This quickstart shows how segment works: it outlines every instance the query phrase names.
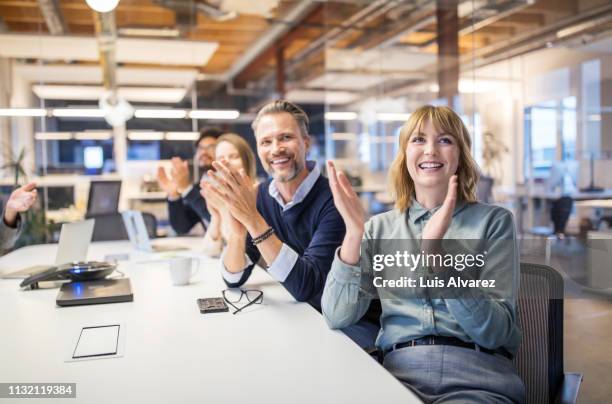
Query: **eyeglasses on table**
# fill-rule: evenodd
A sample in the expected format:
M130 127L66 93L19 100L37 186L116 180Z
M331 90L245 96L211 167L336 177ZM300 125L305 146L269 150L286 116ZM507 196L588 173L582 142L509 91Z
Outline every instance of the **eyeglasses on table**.
M263 301L263 291L254 289L250 289L230 288L231 289L226 289L222 292L224 300L236 310L232 314L236 314L246 308L254 304L261 304ZM245 298L246 302L241 305L238 304L244 299Z

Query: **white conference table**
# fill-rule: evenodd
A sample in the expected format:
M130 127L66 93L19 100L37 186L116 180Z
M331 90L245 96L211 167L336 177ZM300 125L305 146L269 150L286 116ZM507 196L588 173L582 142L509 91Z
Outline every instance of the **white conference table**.
M220 262L196 253L201 239L177 238L167 242L190 244L194 249L177 255L200 256L200 271L189 286L172 286L168 271L168 254L132 254L130 261L121 261L119 268L130 278L134 295L134 302L59 308L55 303L57 289L19 290L19 280L0 280L0 383L53 382L76 383L77 399L64 399L70 403L349 403L419 403L418 398L342 333L329 329L321 315L308 304L296 302L286 290L262 269L256 269L246 286L264 290L264 304L250 307L235 315L231 313L200 314L196 304L196 298L220 296L225 286L219 273ZM73 336L83 327L119 323L127 326L124 357L72 362L66 362L65 346L74 346ZM22 248L0 258L0 273L27 266L52 262L57 246L49 244ZM88 259L102 260L106 255L131 252L129 242L104 242L91 244ZM26 400L48 403L48 398Z

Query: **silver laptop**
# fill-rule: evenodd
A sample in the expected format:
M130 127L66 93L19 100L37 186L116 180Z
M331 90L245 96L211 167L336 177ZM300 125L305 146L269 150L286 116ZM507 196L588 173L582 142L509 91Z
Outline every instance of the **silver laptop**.
M95 220L92 219L82 221L73 223L66 223L62 225L55 261L55 265L39 265L26 268L13 272L1 275L2 279L23 279L35 274L43 272L55 266L77 261L85 261L87 258L87 252L92 238Z
M141 212L133 210L122 212L122 217L130 241L135 249L148 252L161 252L187 250L188 248L183 246L177 245L161 244L151 241Z

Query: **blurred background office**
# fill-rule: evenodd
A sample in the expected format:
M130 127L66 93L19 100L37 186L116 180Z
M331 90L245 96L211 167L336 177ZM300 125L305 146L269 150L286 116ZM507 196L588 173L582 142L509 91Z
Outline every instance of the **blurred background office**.
M312 160L334 159L349 176L371 215L392 207L385 176L396 152L399 130L413 109L426 103L451 106L461 115L473 136L473 153L484 174L478 189L479 200L503 205L514 212L525 258L559 266L575 293L590 292L587 299L573 299L566 307L567 338L584 348L567 351L569 363L592 374L612 366L612 350L603 342L612 326L612 307L604 289L612 288L608 256L591 247L590 241L612 239L612 65L612 3L607 0L333 0L124 0L118 1L74 0L0 0L0 189L6 197L17 183L34 180L39 184L39 203L29 214L20 245L54 241L60 223L132 209L147 212L153 235L171 235L165 197L155 178L158 164L167 165L173 155L191 161L199 131L212 126L241 135L255 148L250 124L258 108L274 98L285 98L302 105L311 118ZM587 401L603 401L611 391L586 377L583 393ZM575 330L591 329L589 343Z

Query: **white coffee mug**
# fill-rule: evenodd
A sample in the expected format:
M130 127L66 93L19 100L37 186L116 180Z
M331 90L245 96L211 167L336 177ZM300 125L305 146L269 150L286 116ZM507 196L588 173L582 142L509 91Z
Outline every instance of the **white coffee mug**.
M196 275L199 269L199 260L195 258L186 257L182 258L175 258L170 261L170 273L173 285L178 286L185 285L189 284L190 281L193 276Z

